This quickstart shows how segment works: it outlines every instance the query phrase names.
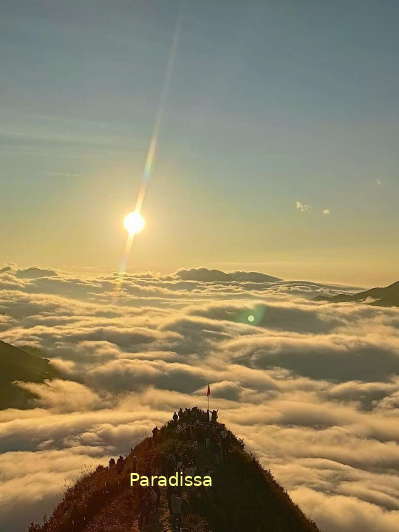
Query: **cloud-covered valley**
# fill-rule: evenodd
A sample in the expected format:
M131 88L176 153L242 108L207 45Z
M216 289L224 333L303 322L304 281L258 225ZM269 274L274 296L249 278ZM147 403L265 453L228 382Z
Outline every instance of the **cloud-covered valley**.
M106 462L112 456L124 454L156 425L165 422L176 408L187 406L206 406L205 388L211 384L213 406L220 409L220 417L273 473L300 506L326 532L393 532L399 530L399 423L399 310L356 303L329 303L317 299L317 295L355 292L356 288L297 281L285 281L254 272L237 272L231 274L205 269L182 270L170 275L144 274L128 275L121 281L117 275L82 278L47 269L6 267L0 270L0 339L16 346L39 349L59 372L60 378L43 383L18 383L37 398L28 410L0 410L0 530L25 530L27 522L49 512L64 489L86 469Z

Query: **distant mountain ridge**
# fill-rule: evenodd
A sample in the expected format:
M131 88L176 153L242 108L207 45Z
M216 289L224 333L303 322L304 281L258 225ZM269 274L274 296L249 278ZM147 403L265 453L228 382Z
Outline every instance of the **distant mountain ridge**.
M241 282L253 282L257 283L281 281L280 278L268 275L260 272L244 271L225 272L217 269L197 268L193 268L191 269L181 269L176 272L176 276L184 280L208 282L220 282L224 283Z
M207 412L194 408L182 410L160 429L153 429L153 437L146 438L133 449L127 457L120 457L116 462L112 458L107 467L98 466L96 470L82 477L73 487L69 488L49 519L42 524L31 524L29 532L173 532L318 532L319 530L291 500L287 493L244 447L243 442L216 420L215 412L210 422ZM192 475L210 475L213 480L212 487L144 487L137 484L130 485L131 474L172 476L177 471Z
M46 379L54 378L58 376L58 372L50 364L48 360L33 352L13 346L0 340L0 409L11 408L29 408L33 395L26 390L22 389L15 384L15 381L32 382L42 382Z
M399 281L385 287L378 287L374 288L354 294L339 294L334 296L324 297L318 297L318 299L326 299L333 302L364 302L371 305L390 307L394 307L399 306Z

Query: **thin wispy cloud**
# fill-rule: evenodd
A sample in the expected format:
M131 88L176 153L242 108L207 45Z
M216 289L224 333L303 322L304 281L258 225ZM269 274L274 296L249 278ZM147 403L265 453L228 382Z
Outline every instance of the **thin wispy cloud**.
M304 213L310 212L311 208L311 206L307 204L303 203L300 201L296 201L296 208L299 212Z

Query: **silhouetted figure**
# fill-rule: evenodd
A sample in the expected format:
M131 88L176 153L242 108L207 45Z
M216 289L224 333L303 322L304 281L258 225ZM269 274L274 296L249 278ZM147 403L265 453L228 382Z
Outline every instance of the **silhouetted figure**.
M119 457L116 464L117 466L118 471L121 471L123 468L124 460L123 456L119 456Z
M211 420L214 424L215 423L217 422L218 410L212 410L212 415Z
M149 489L141 493L140 507L139 526L139 531L143 531L149 520L149 516L151 511L151 503Z
M111 467L115 466L115 459L113 458L112 457L109 461L109 467Z
M183 471L184 464L183 461L179 458L176 465L176 470L180 472L184 472Z
M178 416L176 412L174 412L173 417L174 422L177 422L178 420Z
M193 476L196 474L197 469L193 461L191 459L188 463L188 466L185 471L186 475Z
M181 525L181 517L182 511L183 501L181 497L177 492L173 492L170 499L172 519L172 528L174 532L179 532Z
M167 461L168 466L168 470L170 473L174 473L176 470L176 458L172 452L171 454L169 454Z
M156 427L154 427L152 431L154 441L155 440L156 440L159 433L159 429Z
M155 502L156 508L156 510L158 510L161 496L161 492L160 488L157 484L152 488L156 496Z

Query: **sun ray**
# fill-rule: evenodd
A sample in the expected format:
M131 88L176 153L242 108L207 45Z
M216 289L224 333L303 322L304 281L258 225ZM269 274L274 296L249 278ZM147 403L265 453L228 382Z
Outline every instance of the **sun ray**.
M165 104L173 72L181 29L182 13L182 8L183 2L181 2L179 7L174 34L170 49L162 88L157 112L151 137L149 143L142 176L134 210L124 218L124 225L128 232L124 253L121 261L117 279L116 295L121 294L123 283L123 279L127 270L128 262L134 240L134 236L144 227L144 220L141 214L141 210L143 205L146 194L159 144L159 136L165 110Z

